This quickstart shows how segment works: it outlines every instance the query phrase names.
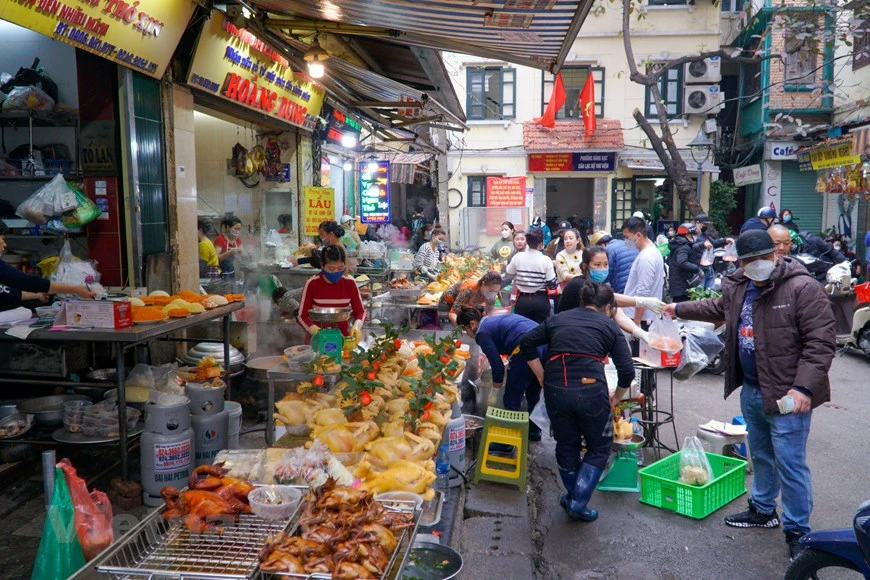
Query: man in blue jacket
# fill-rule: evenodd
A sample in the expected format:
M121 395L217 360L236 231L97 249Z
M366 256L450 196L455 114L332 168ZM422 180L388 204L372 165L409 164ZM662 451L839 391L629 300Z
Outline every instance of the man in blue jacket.
M612 239L606 246L606 251L608 256L609 268L609 272L607 280L616 293L620 294L624 293L625 288L632 265L639 252L636 248L629 248L622 239Z
M740 234L752 230L767 230L774 222L777 216L776 210L769 206L765 206L760 208L756 216L750 218L741 226Z
M489 362L492 372L493 388L500 389L503 382L505 387L503 401L505 409L519 411L524 394L526 398L528 411L531 412L540 399L541 387L524 358L519 355L519 343L527 332L538 326L538 323L519 315L511 314L483 317L481 311L475 308L463 307L457 318L457 323L470 337L474 338ZM529 441L541 441L541 429L530 420L529 425ZM547 347L543 346L537 350L541 361L547 361ZM510 357L506 374L502 354Z

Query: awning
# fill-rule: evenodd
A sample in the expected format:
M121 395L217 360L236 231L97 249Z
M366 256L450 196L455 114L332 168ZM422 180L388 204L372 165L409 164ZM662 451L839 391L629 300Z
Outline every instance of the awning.
M392 183L398 183L411 184L415 183L415 174L419 171L424 171L428 174L429 165L432 155L425 153L387 153L381 152L377 155L377 159L390 161L390 174Z
M309 0L252 0L251 5L271 12L269 26L276 24L288 29L308 29L347 35L393 37L406 44L497 59L555 72L560 68L592 6L594 0L491 0L484 2L473 0L334 0L313 2Z
M651 150L642 150L633 149L620 152L618 161L619 165L632 170L634 173L657 174L664 174L665 170L664 165L655 152ZM681 153L690 173L697 173L697 165L692 158L689 150L681 150ZM719 173L720 169L715 164L712 159L707 159L702 166L702 172Z

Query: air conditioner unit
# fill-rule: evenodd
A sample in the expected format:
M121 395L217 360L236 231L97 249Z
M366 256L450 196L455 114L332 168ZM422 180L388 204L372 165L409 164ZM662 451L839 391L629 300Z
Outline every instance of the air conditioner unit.
M721 79L721 57L711 57L703 60L691 62L685 64L684 77L685 82L689 84L698 83L718 83Z
M718 113L723 107L724 96L718 85L688 85L684 87L684 108L683 113L687 115L705 115Z

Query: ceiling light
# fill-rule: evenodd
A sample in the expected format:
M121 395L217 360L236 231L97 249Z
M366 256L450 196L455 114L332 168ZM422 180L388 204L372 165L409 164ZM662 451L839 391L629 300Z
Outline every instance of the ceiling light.
M344 133L341 138L341 143L344 148L354 148L357 144L357 140L355 135L351 133Z
M349 161L345 161L343 165L343 170L346 171L351 171L353 168L353 166L351 162Z
M250 19L252 14L250 10L245 6L242 7L242 12L243 18L248 19Z
M308 64L309 75L313 78L320 78L324 75L325 69L323 62L329 58L329 54L320 46L316 37L303 56L304 59Z

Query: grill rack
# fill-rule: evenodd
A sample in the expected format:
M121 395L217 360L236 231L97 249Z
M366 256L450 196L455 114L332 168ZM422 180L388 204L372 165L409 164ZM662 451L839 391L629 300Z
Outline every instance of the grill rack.
M422 511L418 509L413 501L397 500L388 500L382 502L388 510L414 514L413 526L403 529L397 540L397 546L391 556L383 574L379 578L379 580L394 580L398 579L405 565L419 527L419 523ZM306 574L298 574L286 572L267 572L258 570L257 580L272 580L291 579L314 580L332 580L331 574L318 573ZM298 521L299 509L291 520L291 530L290 535L295 535L298 531Z
M162 517L164 509L153 512L106 553L95 566L96 570L118 580L137 578L168 578L180 580L209 579L234 580L245 580L255 577L260 562L258 556L267 536L287 530L293 520L269 521L250 514L242 514L237 523L228 522L222 525L224 534L189 532L181 521L167 522Z

